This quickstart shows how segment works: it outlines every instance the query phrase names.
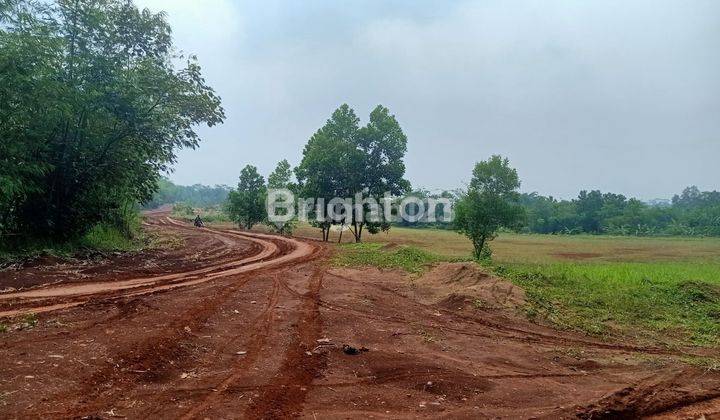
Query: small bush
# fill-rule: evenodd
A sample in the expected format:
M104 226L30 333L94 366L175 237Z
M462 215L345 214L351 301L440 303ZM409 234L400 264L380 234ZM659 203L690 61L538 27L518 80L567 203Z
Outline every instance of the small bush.
M83 237L80 241L80 245L85 248L103 251L127 251L137 249L137 243L127 236L118 228L104 224L100 224L95 226L87 233Z
M178 203L173 206L172 215L179 218L195 218L195 212L192 206L182 203Z
M701 303L709 303L720 302L720 286L710 284L696 281L684 281L678 284L677 288L684 300L688 302Z

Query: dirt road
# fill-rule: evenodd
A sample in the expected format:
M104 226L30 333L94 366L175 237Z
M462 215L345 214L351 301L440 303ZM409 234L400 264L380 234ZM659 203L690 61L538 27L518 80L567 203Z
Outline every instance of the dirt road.
M518 312L524 295L511 285L488 276L469 264L443 264L419 279L373 269L336 269L326 263L333 249L317 243L232 230L197 229L155 213L148 220L148 228L182 240L185 246L83 263L48 264L48 260L0 272L0 315L10 331L0 334L0 418L277 418L298 417L310 419L375 417L380 418L607 418L649 416L672 418L711 418L720 415L720 374L691 366L679 361L692 350L637 347L629 343L608 343L531 324Z

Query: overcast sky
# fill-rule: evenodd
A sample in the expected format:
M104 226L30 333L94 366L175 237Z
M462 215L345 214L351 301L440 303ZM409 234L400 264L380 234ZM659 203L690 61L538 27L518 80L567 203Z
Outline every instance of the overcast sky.
M200 129L204 141L198 150L181 152L171 179L178 183L235 184L241 168L250 162L267 175L283 157L297 165L304 144L340 104L349 103L364 122L373 107L382 103L395 114L408 137L407 176L415 187L453 189L468 183L473 164L494 154L506 155L519 172L524 191L571 198L581 189L600 189L648 199L669 196L694 183L705 190L720 188L720 1L607 1L421 1L334 1L136 0L140 6L167 11L178 49L197 54L207 79L223 99L228 119L223 126Z

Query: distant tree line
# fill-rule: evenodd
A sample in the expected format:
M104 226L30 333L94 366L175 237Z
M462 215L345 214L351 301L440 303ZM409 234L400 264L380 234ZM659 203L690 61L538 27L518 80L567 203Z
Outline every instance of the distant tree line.
M700 191L695 185L687 188L680 194L676 195L667 203L645 203L635 198L628 198L621 194L603 193L597 190L580 192L577 198L572 200L561 200L532 193L520 194L519 201L525 209L526 219L521 231L546 234L573 234L656 235L720 236L720 191Z
M623 195L598 191L581 191L576 199L562 200L536 193L518 193L514 201L524 209L524 213L513 228L505 228L522 233L555 234L598 234L643 236L662 235L695 236L720 236L720 191L701 191L695 186L690 186L670 199L645 202L635 198L629 198ZM414 222L399 220L394 224L404 227L454 229L458 224L449 223L441 217L442 207L437 207L436 212L436 222L428 223L424 219ZM455 205L464 195L464 190L445 191L433 193L423 189L417 189L408 194L424 200L441 197L450 198ZM416 210L409 209L410 214Z
M411 220L400 218L392 224L400 227L421 228L426 228L449 229L453 229L452 216L452 203L456 202L462 192L458 190L454 191L448 191L432 192L426 189L419 188L414 190L402 197L398 197L395 202L399 204L404 197L413 197L418 198L422 207L414 203L406 204L405 213L410 215L423 214L418 220ZM441 199L445 199L449 200L450 204L447 209L445 204L433 202ZM434 211L434 220L430 220L430 215Z
M195 207L210 207L224 204L228 200L228 195L231 190L230 186L222 185L209 186L198 184L188 186L178 185L163 176L158 183L158 189L153 196L153 198L144 205L144 208L150 209L159 207L165 204L173 204L180 203Z

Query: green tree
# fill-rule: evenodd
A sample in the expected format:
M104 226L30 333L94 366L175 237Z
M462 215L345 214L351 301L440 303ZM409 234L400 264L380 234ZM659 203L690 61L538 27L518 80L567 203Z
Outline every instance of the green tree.
M397 196L410 190L410 183L404 179L405 167L403 160L407 149L407 139L394 116L384 106L378 106L371 112L368 124L361 129L357 115L346 103L335 110L325 125L312 136L303 152L303 158L296 171L301 197L321 198L327 204L333 197L346 198L355 198L357 194L363 199L372 198L382 206L383 193L388 192ZM372 209L367 205L363 205L359 217L354 211L344 214L339 223L351 226L355 240L360 243L364 230L374 233L390 228L388 221L372 220L368 217ZM328 239L330 225L338 221L315 217L313 223L322 229L324 241Z
M279 162L275 169L268 177L268 188L278 190L286 189L292 192L297 188L292 182L293 172L291 166L287 160L284 159ZM296 217L291 220L283 223L275 223L269 220L265 223L278 233L282 235L291 234L296 225ZM275 210L277 215L287 215L287 210L283 208L278 208ZM284 202L284 198L279 198L278 202Z
M601 218L601 213L604 202L603 195L599 190L595 190L588 192L584 190L579 193L578 197L575 201L578 215L580 219L581 226L584 231L590 233L601 233L602 229Z
M351 184L359 182L351 175L357 172L352 165L357 165L362 161L358 152L353 146L359 123L359 119L349 105L345 104L335 110L324 126L317 131L309 140L303 151L303 157L295 172L298 183L298 191L301 197L318 199L320 204L326 205L335 197L346 197L358 186ZM331 226L334 223L323 210L316 207L309 211L310 221L312 225L321 229L324 242L328 240Z
M495 238L500 228L516 228L523 219L524 213L522 206L518 204L520 183L517 171L509 166L509 161L494 154L489 160L477 163L473 171L473 177L467 192L457 202L455 208L455 225L458 232L466 236L472 241L474 249L474 258L481 259L490 256L488 242Z
M634 198L628 198L621 194L581 191L576 199L569 201L540 196L535 193L521 195L521 202L527 212L527 230L536 233L583 233L629 235L658 235L662 234L694 236L712 235L717 236L720 231L720 219L718 211L720 207L720 191L702 191L692 185L670 200L653 200L647 203Z
M266 220L266 213L265 200L267 191L264 179L259 173L256 167L251 165L247 165L242 169L237 189L230 192L228 196L227 212L232 220L238 223L239 226L249 230L256 224Z
M127 209L152 198L160 175L175 161L178 148L196 148L200 139L194 128L199 124L216 125L224 120L220 99L206 83L196 59L174 55L170 29L164 14L141 10L128 0L59 0L47 2L15 0L3 3L0 19L0 186L1 232L65 239L81 234L99 222L121 223ZM176 68L175 63L185 62L183 68Z
M404 179L405 170L404 157L407 151L407 138L395 117L383 105L378 105L370 114L369 123L358 131L356 138L357 149L361 151L358 164L352 166L354 178L361 182L350 185L356 185L353 194L362 193L363 199L371 198L381 206L386 205L381 199L386 192L398 197L410 191L411 187L410 182ZM370 208L365 204L362 208L362 217L358 219L357 215L353 213L351 220L352 229L356 242L361 242L363 230L365 227L369 233L373 234L390 229L390 221L385 220L375 221L370 218Z
M268 177L268 188L275 189L282 189L286 188L289 189L292 185L292 180L293 172L291 166L287 160L283 158L283 160L279 162L274 170Z

